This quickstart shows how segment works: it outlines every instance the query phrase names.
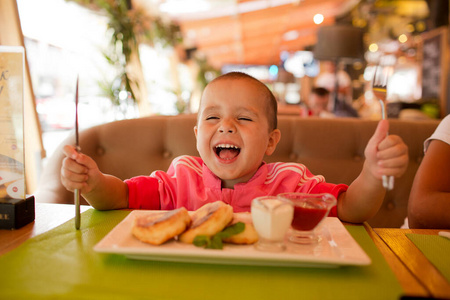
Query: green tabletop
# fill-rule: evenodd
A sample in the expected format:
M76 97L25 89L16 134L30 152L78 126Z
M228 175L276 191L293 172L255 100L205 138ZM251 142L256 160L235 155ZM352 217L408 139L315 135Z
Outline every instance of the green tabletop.
M363 226L347 226L346 228L371 258L372 264L368 266L349 266L337 268L300 268L221 265L130 260L121 255L96 253L92 248L130 212L126 211L110 211L104 212L91 209L83 213L81 230L75 231L72 220L50 231L29 240L14 250L0 257L0 299L190 299L398 299L402 293L402 289L388 265L368 235Z
M446 279L450 282L450 240L444 237L436 235L414 234L405 234L416 246L435 267L439 270Z

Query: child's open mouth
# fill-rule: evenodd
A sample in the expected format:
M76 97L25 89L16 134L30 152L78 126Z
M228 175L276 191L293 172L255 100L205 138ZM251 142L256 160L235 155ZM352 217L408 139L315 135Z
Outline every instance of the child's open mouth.
M228 144L220 144L215 147L216 153L216 155L220 158L225 160L229 160L233 159L238 156L240 152L240 148L236 146Z

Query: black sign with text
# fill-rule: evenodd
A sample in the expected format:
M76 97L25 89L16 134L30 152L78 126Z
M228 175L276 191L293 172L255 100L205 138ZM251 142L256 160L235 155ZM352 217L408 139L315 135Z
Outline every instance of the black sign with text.
M440 99L441 95L442 77L442 60L441 56L442 52L442 38L440 34L439 34L427 39L424 39L423 43L423 47L422 80L422 98L428 100L433 100Z

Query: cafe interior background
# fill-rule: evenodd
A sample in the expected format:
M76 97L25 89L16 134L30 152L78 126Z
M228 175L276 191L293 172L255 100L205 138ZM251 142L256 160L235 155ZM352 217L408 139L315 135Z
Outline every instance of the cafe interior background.
M361 59L334 59L352 78L353 106L360 110L361 118L380 119L380 107L372 92L373 67L382 59L392 65L394 72L388 84L389 117L414 119L441 118L449 113L448 87L448 0L200 0L1 0L0 5L0 45L24 46L26 58L25 83L25 159L27 192L31 194L35 189L46 158L63 139L73 132L75 109L75 86L78 75L80 79L79 121L81 129L116 120L159 114L168 115L195 113L202 90L206 83L219 74L233 70L248 72L268 85L276 95L280 105L280 113L297 114L307 98L317 76L324 71L324 60L314 59L314 48L318 43L318 30L323 26L347 25L362 31ZM348 42L348 49L358 48L358 43Z

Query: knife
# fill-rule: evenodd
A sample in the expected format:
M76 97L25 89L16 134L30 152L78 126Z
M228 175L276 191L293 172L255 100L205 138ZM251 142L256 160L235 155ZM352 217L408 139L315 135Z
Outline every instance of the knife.
M78 100L79 96L78 95L79 77L77 76L76 86L75 101L75 148L77 152L78 152L82 151L79 145L79 139L78 118ZM80 193L79 189L75 189L74 193L75 215L75 225L76 231L80 229L81 216L80 218Z

